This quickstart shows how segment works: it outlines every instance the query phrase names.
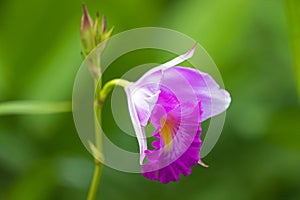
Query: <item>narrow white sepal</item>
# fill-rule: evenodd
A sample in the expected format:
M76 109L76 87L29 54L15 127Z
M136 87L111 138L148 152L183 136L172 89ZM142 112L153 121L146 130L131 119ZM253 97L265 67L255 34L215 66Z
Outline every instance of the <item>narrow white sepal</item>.
M199 160L198 163L200 165L203 167L207 168L210 167L201 161L203 160Z

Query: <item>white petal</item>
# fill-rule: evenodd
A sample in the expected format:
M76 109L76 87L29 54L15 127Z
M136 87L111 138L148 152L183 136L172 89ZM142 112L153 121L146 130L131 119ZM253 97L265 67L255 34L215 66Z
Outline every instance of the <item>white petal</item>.
M192 57L196 48L197 44L198 43L195 43L192 48L193 49L191 49L187 52L186 53L179 56L168 62L161 65L164 68L169 68L177 65Z
M193 47L187 52L177 57L172 60L151 69L142 76L136 83L137 85L142 84L149 83L147 82L155 83L159 84L162 78L164 70L175 66L183 62L192 57L196 48L197 44L196 42Z
M129 111L131 118L134 130L136 134L139 145L140 151L140 165L143 162L145 155L144 151L148 148L147 147L146 135L139 121L138 115L133 101L133 97L131 94L131 88L129 84L127 88L126 86L126 91L128 102Z

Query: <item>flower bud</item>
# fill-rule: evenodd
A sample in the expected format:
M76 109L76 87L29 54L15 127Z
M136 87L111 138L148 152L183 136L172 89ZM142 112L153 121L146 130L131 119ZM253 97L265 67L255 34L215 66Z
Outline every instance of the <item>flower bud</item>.
M85 4L82 5L83 11L83 15L81 21L80 34L83 47L85 55L86 54L87 54L95 47L94 34L93 27L93 23L87 9Z
M106 18L104 15L102 18L102 33L105 33L107 29L107 23Z
M82 57L85 59L88 54L99 44L103 41L102 50L105 46L105 40L106 40L111 36L113 29L113 28L108 31L107 30L107 25L106 18L103 16L101 21L98 11L96 14L96 17L94 21L91 18L88 12L85 4L83 4L83 14L81 24L80 33L82 45L84 50L82 53ZM89 57L89 63L90 71L92 75L95 79L98 79L101 73L100 64L99 58L100 58L101 51L95 53L93 57Z
M107 27L107 23L106 18L104 15L101 20L98 12L97 11L95 21L92 20L88 12L85 4L83 4L83 13L81 25L80 31L81 29L81 39L84 50L85 57L88 54L99 44L110 37L112 33L113 29L112 27L108 32Z

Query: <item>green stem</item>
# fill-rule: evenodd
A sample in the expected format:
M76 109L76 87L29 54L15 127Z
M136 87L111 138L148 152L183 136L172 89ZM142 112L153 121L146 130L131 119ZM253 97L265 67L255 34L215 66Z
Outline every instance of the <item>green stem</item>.
M71 112L72 110L72 106L71 102L51 102L31 101L8 101L10 102L6 102L0 103L0 115L22 114L51 114L67 112Z
M102 168L103 167L101 163L99 161L97 165L95 161L95 166L93 178L90 188L87 200L93 200L97 197L96 196L97 191L101 176Z
M295 68L297 80L297 84L299 97L300 100L300 1L298 0L283 0L285 1L287 20L289 29L290 39Z
M103 104L107 96L111 91L114 87L115 86L117 85L125 88L129 83L129 82L123 79L114 79L110 81L105 84L103 88L100 92L100 102L98 103Z
M95 135L95 137L97 152L102 152L102 134L100 126L101 126L102 120L101 116L102 112L102 105L98 103L100 98L100 97L98 93L101 93L97 91L101 91L102 82L100 78L99 82L95 81L96 94L95 96L94 109L95 113L94 117ZM100 181L102 170L102 165L101 160L97 160L100 158L95 157L98 155L94 155L94 161L95 163L94 172L92 182L89 191L88 195L87 200L95 200L97 192L97 191Z
M102 152L102 135L101 128L100 128L102 121L102 108L104 104L106 98L109 93L110 93L114 86L118 85L124 87L129 83L128 81L121 79L113 79L105 84L103 88L101 90L101 80L97 82L99 83L97 88L96 89L97 93L95 99L95 103L94 107L95 111L95 133L96 147L98 151L98 152ZM94 200L96 197L97 190L100 182L101 174L103 166L101 162L101 158L95 158L95 167L92 181L87 199L88 200ZM100 126L98 125L99 122Z

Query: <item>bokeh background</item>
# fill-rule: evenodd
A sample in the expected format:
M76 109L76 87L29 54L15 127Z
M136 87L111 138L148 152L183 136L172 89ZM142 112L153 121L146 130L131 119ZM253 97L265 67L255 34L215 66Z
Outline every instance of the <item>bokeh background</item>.
M221 137L214 149L204 160L210 166L207 170L197 166L189 177L182 177L180 182L165 185L145 179L141 174L128 174L105 167L103 173L98 193L97 199L141 199L145 200L156 199L191 200L204 199L300 199L300 112L296 89L296 84L289 43L284 4L281 0L213 0L153 0L149 1L131 0L100 0L96 1L86 0L90 12L94 17L97 10L107 16L109 27L115 25L115 33L136 27L155 26L170 28L188 35L199 41L206 49L215 61L222 75L226 87L232 95L232 102ZM60 1L44 0L0 0L0 101L21 100L70 101L76 72L82 62L80 54L81 48L79 30L81 14L81 0L64 0ZM0 116L0 199L7 200L72 199L85 199L93 173L93 159L82 144L75 130L71 113L47 115L16 115ZM115 66L123 65L123 70L110 70L105 75L104 80L119 76L131 67L148 62L163 62L157 52L146 50L127 54L115 62ZM114 124L111 118L110 107L106 106L104 110L104 129L109 130L110 137L131 149L137 149L137 143L134 138L122 137L122 133Z

